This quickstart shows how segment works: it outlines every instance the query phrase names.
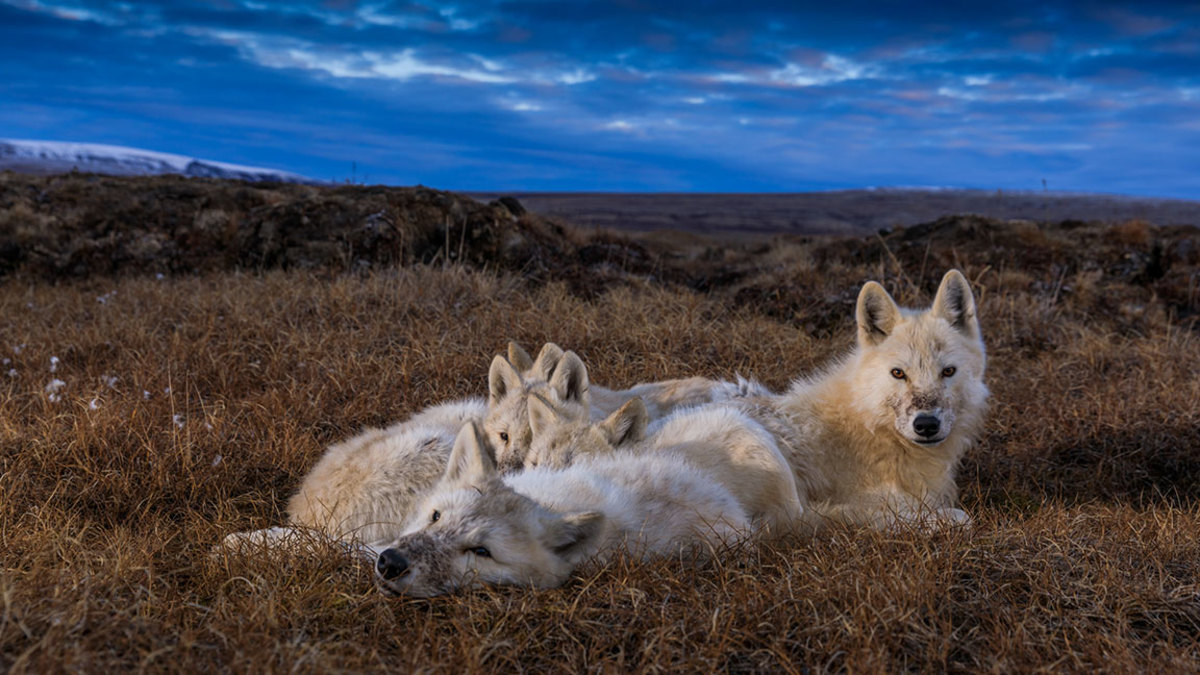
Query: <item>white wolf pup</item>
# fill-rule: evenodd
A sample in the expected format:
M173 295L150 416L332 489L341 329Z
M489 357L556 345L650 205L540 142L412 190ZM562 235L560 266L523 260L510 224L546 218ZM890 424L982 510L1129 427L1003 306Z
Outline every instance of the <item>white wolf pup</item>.
M645 437L648 420L645 405L636 397L600 423L591 423L562 413L555 404L536 394L529 402L530 422L534 439L525 466L561 468L584 458L608 455L619 450L629 455L666 454L673 455L707 472L733 494L755 526L756 534L777 536L792 532L801 523L803 508L791 467L784 458L773 436L745 413L729 406L713 405L676 411L660 422L651 438Z
M515 471L523 465L531 443L527 402L532 394L539 394L559 404L559 411L573 419L600 421L636 396L643 399L649 419L655 420L675 409L729 397L738 387L733 384L697 377L638 384L626 390L612 390L591 384L584 362L572 351L564 351L554 343L545 343L535 362L514 343L509 344L509 359L496 357L489 372L489 412L484 424L485 433L496 453L497 464L501 472ZM530 375L523 375L519 372L525 364Z
M494 389L490 399L470 398L428 407L407 420L383 429L370 429L330 447L304 479L287 506L289 526L227 535L221 547L229 549L270 544L304 547L310 542L305 530L343 542L369 543L391 540L407 520L420 497L432 487L443 473L458 430L468 421L482 422L488 415L513 403L510 399L527 397L523 388L497 394ZM516 343L508 344L509 357L523 364L519 379L544 383L563 354L552 350L534 362ZM492 371L498 362L510 363L501 354L493 360Z
M743 537L749 525L735 498L709 475L668 454L632 455L618 453L582 460L564 469L536 468L501 478L480 428L469 422L458 435L445 475L414 516L404 535L379 554L375 568L381 587L398 594L427 597L478 584L509 584L545 588L561 585L578 565L593 557L603 558L623 546L636 556L704 556Z
M817 376L797 380L784 395L744 397L739 404L775 435L785 456L793 466L800 491L809 498L808 511L829 520L882 527L903 521L932 527L970 522L966 513L954 506L957 495L955 472L962 455L981 433L989 393L983 381L986 358L975 303L969 284L960 272L952 270L944 276L930 310L920 311L901 309L879 283L867 282L857 300L858 341L855 350Z

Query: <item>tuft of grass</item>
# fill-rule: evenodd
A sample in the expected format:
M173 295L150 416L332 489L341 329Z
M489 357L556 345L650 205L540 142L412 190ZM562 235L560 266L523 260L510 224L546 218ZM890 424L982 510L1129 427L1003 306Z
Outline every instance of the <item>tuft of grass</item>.
M72 670L239 671L499 670L854 671L1195 671L1200 664L1200 357L1195 318L1194 233L1139 227L1111 234L1105 227L1004 225L962 219L866 239L786 241L678 261L670 274L649 275L591 251L608 275L602 289L571 276L590 267L545 265L533 278L486 265L427 262L341 273L323 269L228 270L164 276L118 274L67 280L15 275L0 288L0 540L0 668L13 673ZM953 263L975 284L988 350L993 405L985 435L964 461L958 480L973 529L936 535L838 530L822 538L738 547L699 567L669 560L588 565L560 590L484 589L432 600L390 598L375 590L369 566L331 548L308 557L210 558L209 549L227 533L281 523L284 502L327 445L369 426L388 424L434 402L484 392L489 359L513 338L533 349L550 340L581 353L595 382L615 387L663 377L748 375L778 389L845 350L853 339L852 300L865 279L879 279L905 303L927 304L943 270ZM590 240L577 233L563 235L562 250L579 252ZM1146 274L1157 241L1164 273ZM1095 248L1062 245L1067 230Z

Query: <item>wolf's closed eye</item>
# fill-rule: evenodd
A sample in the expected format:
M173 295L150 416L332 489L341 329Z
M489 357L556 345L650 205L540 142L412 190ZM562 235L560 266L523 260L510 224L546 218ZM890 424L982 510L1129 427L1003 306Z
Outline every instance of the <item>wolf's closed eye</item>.
M469 548L464 552L472 553L475 555L480 557L491 558L492 556L490 552L486 547L479 546L477 547Z

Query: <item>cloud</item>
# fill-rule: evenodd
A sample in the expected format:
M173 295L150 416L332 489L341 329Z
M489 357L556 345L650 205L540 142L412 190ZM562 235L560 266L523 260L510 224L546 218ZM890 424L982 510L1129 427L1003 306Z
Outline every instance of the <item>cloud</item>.
M277 165L275 157L238 154L245 148L286 157L299 170L326 178L350 161L416 169L378 169L380 179L453 185L527 181L527 187L674 189L794 189L888 183L987 184L1058 168L1058 181L1106 181L1094 189L1139 189L1135 179L1101 168L1114 163L1150 164L1135 176L1150 189L1179 189L1194 173L1200 76L1200 8L1155 1L1125 8L1052 1L928 6L865 0L818 7L780 0L693 3L515 2L404 0L269 2L265 0L149 0L132 4L89 0L0 0L0 58L5 62L5 87L0 92L0 121L14 134L38 137L47 134L196 154L215 143L234 162ZM38 124L39 110L55 123Z
M878 77L882 69L876 65L859 63L837 55L828 54L817 68L790 62L783 68L771 72L768 77L769 81L789 86L805 87L826 85L840 82Z

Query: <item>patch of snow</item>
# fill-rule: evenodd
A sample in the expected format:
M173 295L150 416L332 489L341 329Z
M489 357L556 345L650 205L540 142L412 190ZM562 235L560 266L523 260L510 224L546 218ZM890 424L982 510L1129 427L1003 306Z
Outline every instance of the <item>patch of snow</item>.
M46 173L63 172L76 169L80 171L116 175L146 175L179 174L187 176L245 180L254 182L265 181L315 184L320 182L293 173L260 167L254 167L200 159L188 156L102 144L10 139L0 139L0 169L31 170Z

